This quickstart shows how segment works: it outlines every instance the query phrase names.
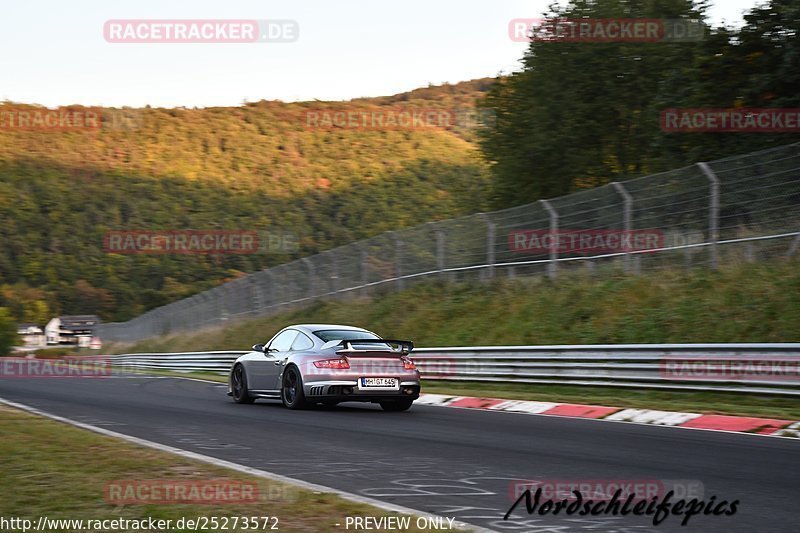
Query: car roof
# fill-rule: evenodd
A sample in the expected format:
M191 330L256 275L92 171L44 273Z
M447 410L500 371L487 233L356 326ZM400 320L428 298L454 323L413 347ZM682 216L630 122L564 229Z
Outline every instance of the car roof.
M314 331L327 330L340 330L363 331L370 331L363 328L346 325L330 324L297 324L295 325L287 326L287 328L292 328L301 330L307 333L313 333Z

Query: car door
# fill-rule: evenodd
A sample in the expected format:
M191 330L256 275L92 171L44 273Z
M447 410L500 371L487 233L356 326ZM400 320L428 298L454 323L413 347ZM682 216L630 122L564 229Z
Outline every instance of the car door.
M290 354L292 345L299 332L293 329L285 329L272 339L265 349L265 364L259 365L258 378L259 387L263 390L275 390L279 389L278 378L283 369L283 364Z

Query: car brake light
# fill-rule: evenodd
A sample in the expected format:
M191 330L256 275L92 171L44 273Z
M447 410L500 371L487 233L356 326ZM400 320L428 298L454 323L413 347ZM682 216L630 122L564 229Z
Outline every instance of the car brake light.
M320 360L313 363L315 367L319 368L336 369L349 369L350 367L348 360L345 358L334 359Z
M408 358L406 357L402 357L403 365L405 370L416 370L417 368L414 362Z

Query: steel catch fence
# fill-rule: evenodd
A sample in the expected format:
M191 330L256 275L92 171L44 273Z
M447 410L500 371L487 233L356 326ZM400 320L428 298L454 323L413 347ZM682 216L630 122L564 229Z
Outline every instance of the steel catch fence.
M583 269L598 275L620 271L635 273L653 269L708 267L797 255L800 244L800 143L798 143L597 187L557 198L488 213L481 213L383 234L257 272L145 313L127 322L102 324L97 333L105 340L126 342L223 323L227 320L276 313L290 305L306 303L319 298L369 294L378 290L399 290L419 280L453 280L542 275L556 278L566 272Z

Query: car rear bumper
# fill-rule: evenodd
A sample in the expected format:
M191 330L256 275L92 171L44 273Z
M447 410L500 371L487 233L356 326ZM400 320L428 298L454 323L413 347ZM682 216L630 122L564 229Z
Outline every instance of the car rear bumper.
M310 401L356 401L373 402L402 399L416 400L420 394L420 380L400 380L398 389L360 388L358 380L332 380L330 381L318 381L304 384L305 397Z

